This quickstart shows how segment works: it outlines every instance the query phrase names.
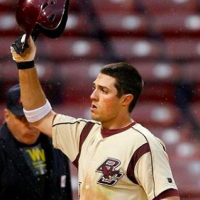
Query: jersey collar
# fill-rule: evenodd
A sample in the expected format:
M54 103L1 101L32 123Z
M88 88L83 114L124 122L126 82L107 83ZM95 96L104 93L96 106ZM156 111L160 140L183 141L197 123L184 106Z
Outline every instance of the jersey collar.
M101 130L102 137L104 138L117 134L122 132L128 129L136 124L136 122L132 122L132 123L125 127L120 129L110 129L112 130L103 128Z

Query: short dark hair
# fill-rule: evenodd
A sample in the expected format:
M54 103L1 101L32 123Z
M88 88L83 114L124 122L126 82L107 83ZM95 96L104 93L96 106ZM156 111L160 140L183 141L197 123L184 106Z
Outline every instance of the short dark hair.
M137 70L131 65L127 63L123 62L119 62L117 63L112 63L107 65L103 68L101 69L100 73L110 76L116 79L116 81L115 86L118 92L117 96L120 97L124 94L132 94L134 97L133 101L130 104L128 110L131 113L137 102L141 94L143 86L143 81L141 76Z

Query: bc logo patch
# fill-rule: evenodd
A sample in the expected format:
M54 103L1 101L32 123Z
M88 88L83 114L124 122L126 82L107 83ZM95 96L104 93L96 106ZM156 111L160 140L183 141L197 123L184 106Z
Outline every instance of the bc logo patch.
M116 168L122 163L119 160L111 158L109 158L95 171L102 174L102 175L98 181L97 183L103 185L110 186L114 186L122 177L124 173L119 170L116 170Z

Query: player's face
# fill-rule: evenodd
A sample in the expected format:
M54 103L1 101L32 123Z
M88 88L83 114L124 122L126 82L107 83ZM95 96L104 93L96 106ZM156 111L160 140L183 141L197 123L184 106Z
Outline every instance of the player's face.
M108 125L108 126L116 122L117 119L119 118L121 106L121 98L117 97L117 90L115 86L115 81L117 81L113 77L103 74L100 73L94 82L94 89L90 97L92 102L91 107L91 115L92 119L99 121L104 125Z
M23 117L18 117L11 112L9 110L5 109L4 114L5 122L6 122L9 129L13 135L15 139L21 143L28 145L34 144L37 140L40 134L40 132L31 126L31 125L26 119L23 115Z

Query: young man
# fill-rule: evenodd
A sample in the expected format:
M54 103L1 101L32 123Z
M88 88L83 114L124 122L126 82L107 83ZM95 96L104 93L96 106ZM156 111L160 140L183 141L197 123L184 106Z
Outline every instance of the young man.
M33 125L41 131L53 138L53 142L54 146L64 152L78 168L79 182L79 194L81 200L120 200L124 199L129 200L180 200L178 192L169 164L164 144L144 127L134 121L131 117L131 113L139 97L142 90L143 82L141 77L133 66L125 63L115 63L104 67L99 74L94 82L94 89L91 95L91 115L93 120L78 119L68 116L55 113L46 99L38 79L37 72L34 66L34 59L36 51L36 47L32 39L28 38L29 47L23 54L19 54L22 44L19 39L12 45L11 50L13 58L17 63L22 94L22 99L25 110L26 116Z
M20 94L19 83L10 88L7 94L7 106L4 110L4 117L5 121L0 128L0 199L5 200L9 199L18 200L72 200L69 165L67 158L63 153L58 150L53 149L51 141L49 137L43 134L42 134L27 121L24 115Z

